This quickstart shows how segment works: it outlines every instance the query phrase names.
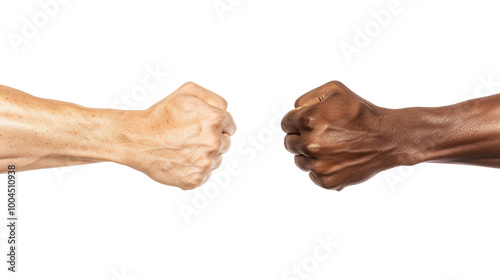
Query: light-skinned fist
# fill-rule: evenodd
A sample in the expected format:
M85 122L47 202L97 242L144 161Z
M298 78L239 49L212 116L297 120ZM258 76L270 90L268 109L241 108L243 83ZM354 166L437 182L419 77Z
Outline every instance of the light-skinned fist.
M143 111L130 111L130 117L126 123L131 134L128 140L130 148L126 153L126 160L125 164L146 174L153 179L161 183L179 187L185 190L196 188L208 180L213 170L219 167L222 161L222 155L228 151L231 141L229 137L235 133L236 126L232 117L227 111L227 102L220 96L192 82L188 82L159 102L148 109Z

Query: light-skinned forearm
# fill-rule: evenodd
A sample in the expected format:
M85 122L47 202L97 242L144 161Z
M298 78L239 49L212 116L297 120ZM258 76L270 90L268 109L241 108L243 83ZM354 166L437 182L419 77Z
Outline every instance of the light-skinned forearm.
M136 111L88 108L65 102L39 98L5 86L0 86L0 172L6 172L9 165L15 165L18 171L110 161L129 166L146 174L160 183L191 189L204 183L210 176L211 172L219 166L222 160L222 156L230 147L230 137L235 131L236 127L230 114L226 111L227 103L223 98L193 83L186 83L176 91L146 110Z
M127 148L125 144L127 136L124 125L128 111L101 109L92 109L65 102L39 98L6 86L0 86L0 170L5 173L8 165L14 164L19 171L99 162L106 161L120 162Z

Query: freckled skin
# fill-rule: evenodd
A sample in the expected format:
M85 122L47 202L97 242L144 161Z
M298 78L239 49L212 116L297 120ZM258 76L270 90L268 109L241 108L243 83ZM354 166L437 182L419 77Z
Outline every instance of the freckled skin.
M301 170L309 172L311 180L319 186L340 191L347 186L363 182L381 171L401 165L412 165L424 162L457 163L500 168L500 94L471 100L448 106L428 108L420 107L397 109L382 108L371 103L357 95L340 82L333 81L311 91L297 99L294 110L285 115L282 121L282 127L285 132L285 148L295 155L295 163Z
M186 189L192 189L203 184L210 176L212 171L220 166L223 154L230 148L230 136L234 134L236 126L231 116L227 111L227 102L221 97L193 83L188 82L168 96L148 109L135 111L87 108L70 103L39 98L5 86L0 86L0 173L6 173L8 165L15 164L18 171L94 163L108 161L126 165L142 172L161 183Z

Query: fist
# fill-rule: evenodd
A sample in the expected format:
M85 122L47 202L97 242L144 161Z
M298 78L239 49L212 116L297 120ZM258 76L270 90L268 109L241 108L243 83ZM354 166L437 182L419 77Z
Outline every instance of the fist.
M209 179L212 171L220 166L223 154L227 152L230 146L230 136L235 133L236 127L232 117L227 111L227 102L221 97L193 83L189 82L185 84L161 101L144 111L137 111L137 115L131 118L131 126L135 128L134 139L129 139L134 150L130 166L146 174L156 181L168 185L176 186L186 190L200 186Z
M376 106L355 94L339 81L333 81L309 92L297 99L294 110L285 115L282 121L282 128L287 134L285 138L285 146L288 151L295 155L295 163L302 171L308 171L312 181L319 186L340 191L347 186L365 181L380 171L390 168L396 165L394 137L389 122L389 110Z

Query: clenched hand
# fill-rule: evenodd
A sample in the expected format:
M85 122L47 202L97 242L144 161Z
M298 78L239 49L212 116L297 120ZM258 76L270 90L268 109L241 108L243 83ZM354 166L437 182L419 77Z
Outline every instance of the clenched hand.
M301 96L295 103L295 109L291 111L283 118L282 127L287 134L285 138L285 148L295 155L295 163L302 171L308 171L311 179L316 184L325 188L340 190L346 186L362 182L368 179L380 171L398 165L397 154L393 153L397 147L390 127L384 121L387 110L376 106L355 94L339 81L328 83Z
M132 150L130 166L143 172L155 180L164 184L178 186L184 189L189 189L199 186L209 179L211 172L221 164L223 154L227 152L230 146L230 136L234 134L236 126L230 114L226 111L227 103L223 98L193 83L186 83L173 93L144 112L138 112L138 116L132 119L138 129L134 135L139 138L134 140L135 146Z
M466 164L500 168L500 94L474 99L443 107L415 107L396 109L390 109L379 107L358 96L337 80L315 89L299 98L295 104L296 109L288 113L282 121L282 128L286 132L285 143L286 148L295 155L295 163L301 169L309 172L311 180L325 188L340 190L347 186L365 181L380 171L402 165L412 165L424 162Z

